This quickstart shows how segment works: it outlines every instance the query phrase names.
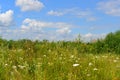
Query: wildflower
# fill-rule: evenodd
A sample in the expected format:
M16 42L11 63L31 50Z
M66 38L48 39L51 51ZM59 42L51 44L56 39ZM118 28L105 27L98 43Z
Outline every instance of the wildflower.
M109 56L102 56L103 58L107 58Z
M21 57L18 59L23 60L23 58Z
M99 69L95 68L92 70L96 71Z
M63 55L64 54L59 55L62 57Z
M18 66L20 69L24 69L26 67L24 66L18 65Z
M96 56L94 57L97 59L100 57Z
M73 64L73 67L79 66L79 64Z
M91 74L87 74L88 78L90 75Z
M79 60L74 61L77 63L78 61Z
M48 62L48 65L51 66L54 64L52 62Z
M46 55L42 55L45 57L46 57Z
M6 67L8 64L5 64Z
M41 63L39 63L35 66L39 67L43 64Z
M48 51L49 52L51 52L50 48Z
M94 65L90 62L89 65L90 66Z
M69 56L72 58L74 58L74 55Z
M29 51L31 48L28 48Z
M118 60L113 60L114 63L118 62L116 61Z
M13 70L14 69L18 68L16 66L12 66Z

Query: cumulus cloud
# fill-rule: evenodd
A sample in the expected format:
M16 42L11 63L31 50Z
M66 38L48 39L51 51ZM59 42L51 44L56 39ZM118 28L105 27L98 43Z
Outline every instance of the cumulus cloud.
M46 39L51 41L55 40L53 41L64 40L74 40L76 38L76 34L73 34L72 32L72 28L75 28L75 25L70 24L62 22L49 22L41 21L34 19L26 18L21 25L21 26L15 29L11 29L7 28L3 30L2 28L2 31L0 26L0 35L4 38L9 40L10 39L18 40L19 39L25 39L38 40L42 40ZM93 33L89 33L81 36L85 39L84 40L88 41L94 38L96 38L100 37L100 35L92 34Z
M11 39L25 39L23 38L27 39L36 40L36 39L40 40L47 39L51 41L54 40L71 40L74 38L70 35L73 35L69 32L71 32L70 28L75 26L76 25L67 24L69 23L59 22L48 22L36 20L34 19L26 18L21 25L20 28L19 28L12 30L6 30L3 32L1 33L5 33L7 34L3 34L4 38Z
M31 11L32 10L37 11L41 10L44 6L44 4L38 0L16 0L16 6L19 6L21 9L21 11Z
M13 16L14 12L11 10L9 10L4 13L0 13L0 27L7 27L12 25L13 21Z
M40 21L33 19L26 18L23 22L22 28L26 29L29 28L36 28L34 27L41 28L58 28L69 27L73 27L75 26L62 22L48 22Z
M98 9L102 11L107 14L115 16L120 16L120 0L105 0L107 1L102 1L97 4L98 5Z

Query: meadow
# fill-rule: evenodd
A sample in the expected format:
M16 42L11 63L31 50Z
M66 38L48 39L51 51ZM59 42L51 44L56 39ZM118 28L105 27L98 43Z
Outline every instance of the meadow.
M100 39L93 42L82 42L79 38L74 41L56 41L50 42L46 40L40 41L35 40L37 41L26 40L26 39L14 41L15 40L6 40L1 38L0 41L0 80L120 80L120 53L119 55L120 49L120 31L116 31L118 32L108 34L105 39Z

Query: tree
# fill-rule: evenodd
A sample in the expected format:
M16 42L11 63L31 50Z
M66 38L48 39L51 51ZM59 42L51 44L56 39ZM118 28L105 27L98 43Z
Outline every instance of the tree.
M110 52L113 52L120 53L120 47L119 49L120 45L120 30L118 31L117 31L114 33L110 33L106 36L105 41L106 44L105 44L108 48L109 53Z

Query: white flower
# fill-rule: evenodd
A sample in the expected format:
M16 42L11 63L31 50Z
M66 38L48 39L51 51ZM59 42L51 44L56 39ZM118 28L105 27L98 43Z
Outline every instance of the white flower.
M79 64L73 64L73 67L79 66Z
M118 62L116 61L118 60L113 60L114 63Z
M90 62L89 65L90 66L94 65Z
M50 48L48 51L49 52L51 52Z
M87 74L88 78L90 75L91 74Z
M12 66L13 70L14 69L18 68L16 66Z
M72 58L74 58L74 55L69 56Z
M109 56L102 56L103 58L107 58Z
M18 65L18 66L20 69L24 69L26 67L24 66Z
M96 71L99 69L95 68L92 70Z
M100 57L96 56L94 57L97 59Z
M46 57L46 55L42 55L45 57Z
M8 64L5 64L6 67Z
M23 58L21 57L18 59L23 60Z

